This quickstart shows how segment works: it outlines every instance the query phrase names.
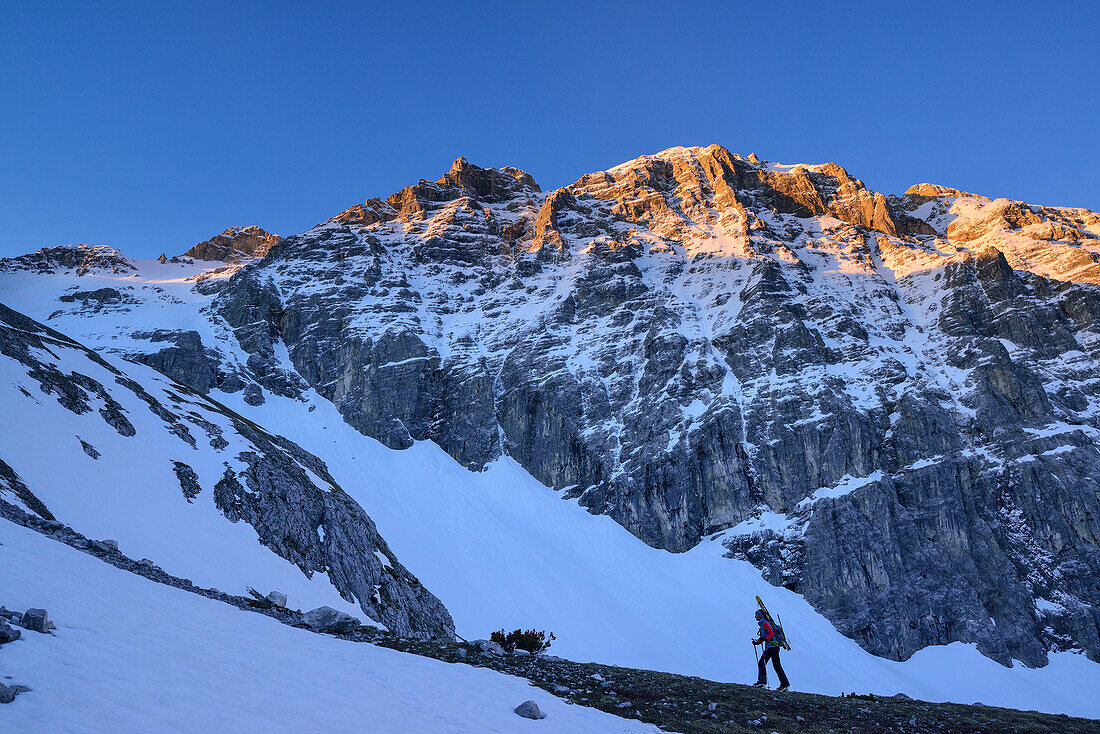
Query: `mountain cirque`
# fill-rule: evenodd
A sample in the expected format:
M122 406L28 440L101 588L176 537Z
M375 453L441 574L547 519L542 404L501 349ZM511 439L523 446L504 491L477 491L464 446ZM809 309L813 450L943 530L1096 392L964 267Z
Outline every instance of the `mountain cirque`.
M1100 661L1100 453L1097 449L1100 395L1100 216L1088 210L1034 206L921 183L900 196L877 194L836 164L783 166L712 147L674 149L639 158L547 193L517 168L482 169L460 158L446 175L355 206L308 231L276 242L242 267L193 285L213 343L171 328L126 336L135 342L171 341L172 358L143 360L196 389L244 390L247 402L301 397L309 387L334 403L351 426L395 449L431 439L472 471L507 453L538 478L597 513L606 513L649 544L679 552L720 533L730 556L753 561L770 581L798 591L843 632L875 654L903 660L924 646L964 640L1000 662L1043 665L1049 650L1081 650ZM32 255L0 263L0 271L48 268Z

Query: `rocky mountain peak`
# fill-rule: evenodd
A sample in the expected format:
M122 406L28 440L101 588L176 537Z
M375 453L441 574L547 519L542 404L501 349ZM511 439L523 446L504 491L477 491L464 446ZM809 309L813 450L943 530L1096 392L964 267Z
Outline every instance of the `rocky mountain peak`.
M198 243L185 253L185 256L210 261L234 262L246 257L262 257L275 245L282 241L282 238L257 226L247 226L245 227L229 227L219 234L205 241Z
M720 238L722 255L751 254L759 243L782 241L790 236L783 215L799 217L827 216L894 236L900 229L885 196L874 192L836 163L784 165L740 156L719 145L700 147L674 147L656 154L641 157L599 173L587 174L569 187L576 196L612 201L611 214L632 223L643 225L660 237L683 242L691 255L696 250L693 243L706 242L705 252L714 252L715 238Z
M964 192L954 188L930 183L921 183L910 186L906 191L904 195L910 195L930 198L949 197L966 197L983 198L970 193Z
M389 202L376 198L369 198L362 204L357 204L333 217L331 221L367 226L382 221L389 221L398 217L399 213Z
M476 198L488 201L497 201L527 190L535 193L541 190L530 174L517 168L507 166L500 168L482 168L471 163L464 157L460 157L454 161L450 170L436 182L441 185L461 189Z
M45 247L31 253L17 257L0 259L0 271L29 270L41 273L52 273L58 271L74 271L76 275L80 276L95 272L120 274L135 270L135 262L115 248L105 245L76 244Z
M404 188L384 199L368 199L364 204L353 206L330 220L353 224L367 225L394 220L406 222L425 219L441 206L462 199L469 199L468 206L475 209L484 204L494 204L517 199L533 199L542 191L531 175L515 167L485 168L472 164L464 156L456 159L449 170L435 182L423 178L416 184Z
M1100 422L1100 217L1092 212L972 196L926 183L889 200L837 164L782 164L712 146L672 148L595 173L545 195L517 169L479 167L460 157L442 177L351 208L327 223L288 238L273 255L237 270L208 289L216 342L202 344L193 335L147 335L174 343L141 360L205 390L246 391L244 403L255 406L272 394L296 399L311 387L335 406L351 426L394 449L432 440L463 465L479 471L504 455L595 513L606 514L652 545L680 552L722 532L728 553L758 565L769 580L796 591L868 650L902 660L924 646L960 640L1001 661L1045 662L1048 650L1084 649L1099 657L1096 537ZM92 294L64 292L59 313L94 314Z

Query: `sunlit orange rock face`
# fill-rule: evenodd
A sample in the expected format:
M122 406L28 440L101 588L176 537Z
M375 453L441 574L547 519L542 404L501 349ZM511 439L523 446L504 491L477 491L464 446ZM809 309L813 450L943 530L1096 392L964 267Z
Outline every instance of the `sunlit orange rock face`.
M917 184L900 197L892 197L894 207L928 226L927 237L921 241L936 247L943 256L993 249L1001 253L1012 268L1063 281L1100 284L1100 216L1088 209L1032 205L1004 198L993 199L933 184Z
M262 257L275 245L282 241L282 237L268 232L257 226L229 227L220 234L193 246L185 255L199 260L233 262L249 257Z

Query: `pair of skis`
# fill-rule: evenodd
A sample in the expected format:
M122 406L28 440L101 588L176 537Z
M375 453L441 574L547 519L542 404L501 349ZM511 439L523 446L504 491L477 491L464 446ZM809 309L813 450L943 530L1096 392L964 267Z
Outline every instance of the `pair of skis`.
M760 596L756 596L756 600L766 620L772 627L774 631L776 627L776 622L771 615ZM790 646L787 640L785 630L782 626L781 617L778 620L778 627L783 630L783 636L779 644L786 650L790 651Z

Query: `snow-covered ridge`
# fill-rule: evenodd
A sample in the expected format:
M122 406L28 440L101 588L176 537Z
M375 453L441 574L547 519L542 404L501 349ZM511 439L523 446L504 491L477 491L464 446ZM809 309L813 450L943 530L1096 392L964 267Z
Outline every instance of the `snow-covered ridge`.
M352 610L409 635L450 636L451 620L440 604L398 562L365 513L338 486L321 460L203 396L143 366L129 365L125 372L60 333L48 329L0 304L0 392L8 421L0 430L0 499L26 511L73 525L87 535L117 540L131 557L151 559L169 572L241 595L247 587L282 590L300 607L310 609L323 603Z

